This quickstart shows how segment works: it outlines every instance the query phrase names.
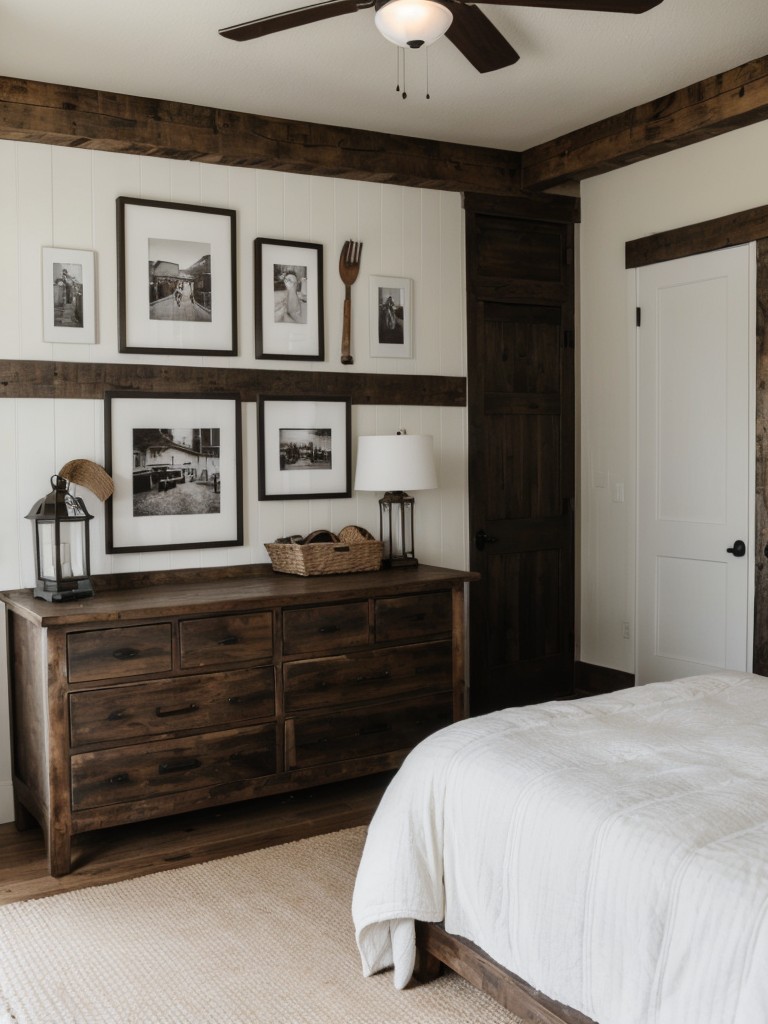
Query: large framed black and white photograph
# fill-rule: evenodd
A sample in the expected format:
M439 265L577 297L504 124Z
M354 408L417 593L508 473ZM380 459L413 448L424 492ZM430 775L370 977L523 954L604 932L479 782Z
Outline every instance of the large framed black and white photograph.
M237 355L236 214L234 210L122 197L117 198L118 320L119 351L179 355Z
M303 398L272 398L263 396L258 401L258 495L260 500L279 499L342 498L351 496L351 439L350 435L351 407L349 399Z
M106 501L106 551L112 553L239 545L243 543L241 405L236 395L188 395L130 392L110 392L105 395L105 468L114 481L114 494Z
M92 344L96 343L95 259L93 251L44 247L42 251L43 273L43 341L50 343L58 342Z
M255 327L256 357L266 359L309 360L322 361L324 357L323 251L321 244L263 238L256 238L254 246L255 288Z
M412 282L409 278L374 276L370 277L370 354L374 357L413 358L412 322Z

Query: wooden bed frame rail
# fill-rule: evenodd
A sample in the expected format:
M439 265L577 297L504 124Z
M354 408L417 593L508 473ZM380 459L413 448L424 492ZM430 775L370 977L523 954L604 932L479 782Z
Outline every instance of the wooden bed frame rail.
M551 999L535 989L493 960L478 947L469 941L450 934L441 925L416 922L416 939L417 953L415 975L416 981L423 982L435 979L445 965L474 986L488 994L506 1009L515 1014L526 1024L596 1024L581 1013Z

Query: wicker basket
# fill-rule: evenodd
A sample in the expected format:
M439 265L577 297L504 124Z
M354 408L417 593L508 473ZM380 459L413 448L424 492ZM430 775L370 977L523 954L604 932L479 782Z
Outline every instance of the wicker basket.
M312 543L303 545L294 543L278 543L264 544L272 562L273 571L306 576L363 572L380 570L383 546L381 541L371 540L363 540L352 543Z

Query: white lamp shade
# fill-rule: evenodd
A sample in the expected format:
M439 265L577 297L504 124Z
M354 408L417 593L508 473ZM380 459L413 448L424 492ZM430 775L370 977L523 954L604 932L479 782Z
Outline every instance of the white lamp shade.
M444 35L452 23L453 15L446 7L434 0L389 0L375 13L375 24L382 35L390 41L403 47L415 44L429 45Z
M361 491L406 491L432 489L438 487L434 461L434 444L432 436L424 435L398 434L394 435L359 436L354 489Z

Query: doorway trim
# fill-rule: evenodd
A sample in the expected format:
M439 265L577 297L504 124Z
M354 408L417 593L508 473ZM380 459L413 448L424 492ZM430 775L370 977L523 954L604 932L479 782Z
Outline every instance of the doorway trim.
M754 516L754 599L752 659L754 672L768 676L768 555L764 552L768 547L760 538L768 539L768 205L629 241L625 245L625 267L630 269L752 242L756 243L755 403Z

